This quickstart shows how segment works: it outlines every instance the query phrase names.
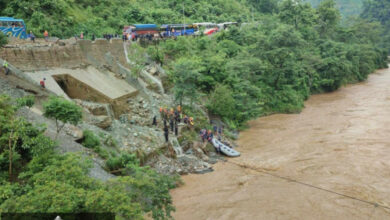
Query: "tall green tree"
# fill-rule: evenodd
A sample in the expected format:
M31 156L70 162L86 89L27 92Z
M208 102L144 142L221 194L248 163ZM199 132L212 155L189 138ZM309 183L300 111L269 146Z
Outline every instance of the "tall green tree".
M325 0L320 3L320 4L317 10L318 17L318 21L317 19L319 33L322 37L330 35L333 32L340 21L341 16L339 11L336 7L336 4L334 0Z
M198 98L199 94L197 88L197 82L200 75L199 72L199 61L195 58L191 59L183 58L178 60L174 67L172 76L174 79L174 88L175 99L182 105L184 99L189 99L192 104Z
M57 134L56 137L65 125L66 123L70 123L76 125L81 121L82 117L82 111L80 107L73 102L60 97L52 97L43 105L44 109L44 116L50 118L54 119L56 123L56 130ZM59 123L62 122L62 125Z

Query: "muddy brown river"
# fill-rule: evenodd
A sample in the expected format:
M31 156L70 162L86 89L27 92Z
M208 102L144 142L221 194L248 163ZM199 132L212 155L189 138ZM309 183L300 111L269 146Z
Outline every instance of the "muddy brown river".
M228 219L363 219L368 220L390 219L390 70L381 70L370 76L366 82L348 86L333 93L312 96L305 104L305 109L299 114L279 114L261 118L251 122L249 129L241 133L238 142L242 156L214 165L214 172L208 174L183 176L185 185L171 191L177 211L173 215L177 220Z

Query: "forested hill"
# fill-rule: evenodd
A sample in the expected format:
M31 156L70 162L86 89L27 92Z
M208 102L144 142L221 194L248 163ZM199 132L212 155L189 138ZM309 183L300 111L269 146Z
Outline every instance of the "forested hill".
M385 46L390 52L390 1L388 0L369 0L364 6L363 11L361 15L362 18L372 22L377 22L381 24L383 29L381 35L384 48Z
M343 17L356 16L357 16L361 13L363 6L363 0L336 0L336 3L337 7L340 11ZM318 6L322 0L304 0L310 3L314 7L318 7Z

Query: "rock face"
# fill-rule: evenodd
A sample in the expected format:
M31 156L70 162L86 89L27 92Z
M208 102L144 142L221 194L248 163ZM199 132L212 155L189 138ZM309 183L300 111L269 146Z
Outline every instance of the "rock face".
M105 54L110 53L119 62L124 66L128 67L124 53L123 48L122 40L118 39L113 39L110 41L103 39L98 39L93 42L88 40L82 40L76 41L73 39L64 41L59 39L56 44L52 43L48 44L30 44L19 46L17 45L13 47L0 48L0 58L6 60L17 68L23 71L34 71L61 67L64 68L75 68L87 65L93 65L97 66L110 65L105 58Z

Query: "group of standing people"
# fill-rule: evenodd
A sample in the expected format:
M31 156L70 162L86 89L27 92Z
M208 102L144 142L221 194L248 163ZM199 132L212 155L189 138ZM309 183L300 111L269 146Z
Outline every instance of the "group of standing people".
M218 137L218 140L222 140L221 139L223 128L223 126L221 126L213 125L213 131L205 129L202 129L199 134L202 139L203 142L207 141L211 142L215 135L216 136Z
M159 112L160 112L160 116L163 122L163 129L166 142L170 141L169 140L169 130L177 136L178 136L179 131L178 127L179 123L183 120L184 123L193 126L194 124L193 118L183 114L182 108L179 104L176 108L177 109L171 108L171 109L160 107ZM157 118L158 117L154 116L153 121L153 125L157 125Z

